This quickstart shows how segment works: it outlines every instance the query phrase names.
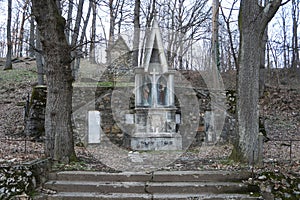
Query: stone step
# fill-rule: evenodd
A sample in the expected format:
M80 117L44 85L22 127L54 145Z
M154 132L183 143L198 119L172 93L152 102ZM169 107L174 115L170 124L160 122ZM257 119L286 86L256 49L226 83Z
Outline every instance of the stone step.
M112 181L119 182L117 181L126 182L144 182L148 181L157 182L172 182L176 181L185 182L198 182L196 181L205 182L218 182L216 181L225 182L238 182L242 180L246 180L250 177L251 173L244 171L239 171L235 172L229 171L157 171L152 173L140 172L131 172L111 173L101 172L79 171L62 171L64 172L51 173L49 179L52 180L78 181L87 181L85 180L94 181Z
M251 173L246 171L235 171L237 172L231 171L158 171L153 173L153 176L152 181L157 182L172 182L176 181L185 182L198 182L196 181L205 182L239 182L243 180L247 180L250 176L251 178Z
M144 200L152 199L152 195L148 194L125 193L93 193L87 192L89 193L73 192L62 192L52 195L48 196L47 200L104 200L108 199L117 200L141 200L146 199Z
M112 193L108 194L98 193L86 193L74 192L70 193L66 192L63 192L48 196L47 200L104 200L108 199L117 200L169 200L197 200L223 200L227 199L234 200L255 200L260 198L254 197L249 196L251 195L243 194L152 194L154 195L148 194L123 193Z
M61 171L63 172L51 173L50 173L49 178L50 180L54 180L75 181L87 181L85 180L97 182L98 181L102 181L121 182L144 182L149 181L153 178L151 173L139 172L130 172L112 173L102 172L82 171Z
M253 188L241 183L225 182L145 182L103 182L81 181L50 181L45 184L46 188L60 192L89 192L112 193L148 193L152 194L157 193L165 193L166 191L169 193L210 193L214 194L225 193L246 193L255 191L259 190L257 188Z
M251 174L247 172L217 171L158 171L149 173L143 172L130 172L112 173L84 171L64 171L49 174L50 180L45 184L45 188L52 190L57 191L57 194L48 196L48 200L58 200L100 199L118 199L123 200L148 199L167 200L176 199L180 200L187 199L203 199L212 200L217 199L248 200L259 199L248 195L252 192L259 192L258 186L249 186L241 181L248 179Z
M104 182L84 181L50 181L44 184L47 189L53 190L59 192L90 192L109 193L145 193L145 183L143 182Z
M244 194L256 191L258 191L258 188L254 187L250 187L247 185L242 183L226 182L151 182L146 184L146 191L149 193L153 194L158 193L165 193L166 191L169 193L178 193L182 194L189 193L194 193L198 194L205 193L217 194L224 193L235 193Z

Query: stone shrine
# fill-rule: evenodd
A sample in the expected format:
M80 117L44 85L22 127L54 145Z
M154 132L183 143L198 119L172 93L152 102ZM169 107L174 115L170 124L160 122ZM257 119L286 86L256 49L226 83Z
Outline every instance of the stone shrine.
M176 132L176 113L174 87L174 80L175 70L169 68L167 60L164 51L160 30L157 21L153 20L150 34L148 37L143 58L142 66L135 69L135 128L130 140L130 147L134 150L182 150L182 138L180 134Z

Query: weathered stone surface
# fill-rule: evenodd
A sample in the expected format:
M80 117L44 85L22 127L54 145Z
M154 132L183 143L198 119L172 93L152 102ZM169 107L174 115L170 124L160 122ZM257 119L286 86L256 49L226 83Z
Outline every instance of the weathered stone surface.
M1 164L0 169L0 199L17 199L19 198L14 196L22 195L27 196L33 192L35 188L40 186L46 182L46 175L49 170L49 164L48 160L36 160L31 162L15 165Z
M47 90L46 86L41 85L43 86L37 86L33 87L31 96L30 101L27 105L28 106L25 112L25 129L24 131L27 137L28 136L38 138L44 136L45 132L44 124L45 122L45 112L46 104Z
M121 200L128 199L157 199L161 200L166 199L176 199L180 200L189 199L214 199L253 200L259 198L248 195L251 192L258 192L257 188L249 187L241 181L248 178L250 173L246 172L214 171L176 171L178 172L159 171L150 173L138 172L107 173L103 172L85 172L81 171L75 172L64 171L51 174L50 180L45 187L58 191L58 193L53 195L49 195L47 199L51 200L62 199L115 199ZM227 179L229 181L223 182Z

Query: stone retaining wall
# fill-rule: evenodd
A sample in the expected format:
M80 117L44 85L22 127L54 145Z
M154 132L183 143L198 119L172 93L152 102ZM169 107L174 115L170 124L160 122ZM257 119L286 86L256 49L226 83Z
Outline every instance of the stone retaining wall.
M26 163L20 164L0 164L0 199L10 199L13 197L17 198L18 195L24 195L28 196L33 195L34 189L42 185L47 179L47 175L49 171L50 167L50 163L47 159L45 160L37 160Z
M132 92L133 86L122 87L104 86L97 86L97 82L89 82L82 85L75 85L73 93L73 118L75 143L78 145L87 145L87 137L88 133L87 126L88 118L87 118L89 110L98 110L101 114L101 127L105 135L114 143L120 146L123 145L124 138L134 126L125 124L125 113L113 113L112 105L114 106L124 106L119 109L124 110L130 114L134 113L134 96ZM182 122L177 129L181 128L181 133L185 139L189 141L193 140L192 145L201 145L206 139L208 127L205 127L205 120L204 120L206 112L212 110L210 90L204 89L198 89L182 87L181 83L176 85L175 88L177 113L181 113L185 109L191 108L183 116L188 117L182 119ZM232 141L234 134L235 121L234 117L235 107L235 91L227 91L220 96L224 96L218 101L226 101L222 109L226 111L225 124L215 124L215 126L220 126L222 129L220 135L222 142ZM28 119L28 132L35 130L40 131L34 126L29 126L36 123L37 120L32 116L39 116L40 123L43 123L44 118L40 117L44 114L44 109L41 109L41 105L45 105L45 103L41 104L38 100L32 100L31 107L32 113L30 120ZM195 130L190 130L190 126L193 118L195 118L198 123ZM193 106L188 100L193 97L196 97L198 102ZM192 133L196 132L196 135L190 136L190 134L185 135L185 130L188 130ZM117 94L118 92L122 95L116 95L112 102L112 93ZM197 114L193 113L196 107L198 109ZM123 126L121 130L119 121ZM43 88L42 92L46 93ZM39 98L44 100L46 98ZM38 133L34 133L36 136Z

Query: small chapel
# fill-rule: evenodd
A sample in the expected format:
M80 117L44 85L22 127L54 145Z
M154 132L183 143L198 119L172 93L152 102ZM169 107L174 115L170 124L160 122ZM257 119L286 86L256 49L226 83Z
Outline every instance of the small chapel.
M149 36L148 36L141 66L137 67L134 72L135 78L135 128L130 139L130 147L134 150L182 150L182 139L180 134L176 132L176 113L174 87L174 77L175 71L169 67L165 54L160 29L156 20L153 20L151 30Z

